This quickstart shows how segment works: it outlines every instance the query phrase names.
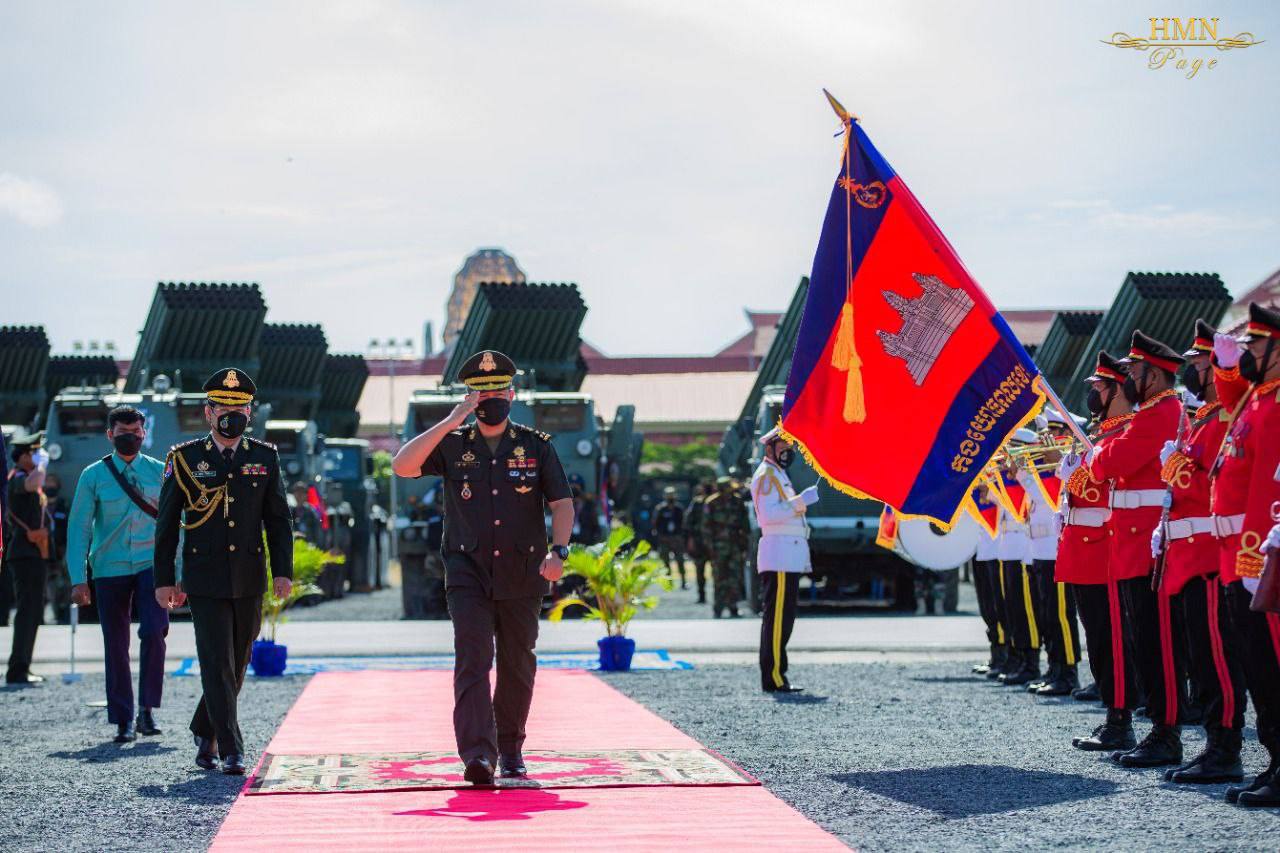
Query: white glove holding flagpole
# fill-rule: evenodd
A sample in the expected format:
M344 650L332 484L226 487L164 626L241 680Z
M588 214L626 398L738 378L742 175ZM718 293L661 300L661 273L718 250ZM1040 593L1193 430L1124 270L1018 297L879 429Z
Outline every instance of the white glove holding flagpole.
M1225 370L1230 370L1238 365L1242 354L1242 348L1238 341L1231 335L1219 332L1214 335L1213 351L1216 364Z
M1082 462L1081 456L1076 453L1070 453L1063 456L1060 462L1056 473L1059 480L1065 483L1076 470L1081 466Z
M1160 462L1162 466L1167 463L1169 458L1177 451L1177 443L1173 440L1167 440L1164 445L1159 455Z
M799 496L806 506L812 505L818 502L819 499L817 483L802 490Z
M1163 536L1161 530L1158 528L1152 532L1151 541L1151 553L1153 559L1158 559L1162 549L1163 543Z
M1260 552L1265 554L1271 549L1276 549L1280 548L1280 524L1276 524L1269 532L1260 547Z

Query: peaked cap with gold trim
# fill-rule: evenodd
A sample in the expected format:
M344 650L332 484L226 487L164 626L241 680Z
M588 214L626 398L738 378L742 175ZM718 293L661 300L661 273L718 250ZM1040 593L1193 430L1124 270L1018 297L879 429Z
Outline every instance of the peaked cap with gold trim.
M1238 339L1241 343L1246 343L1253 339L1260 338L1280 338L1280 310L1264 306L1258 303L1254 302L1249 304L1249 314L1248 321L1242 334Z
M479 391L503 390L511 387L516 371L515 363L504 354L493 350L484 350L473 355L464 362L459 372L459 378L470 390Z
M252 379L243 371L236 368L224 368L212 375L203 385L207 400L211 404L229 406L243 406L252 403L257 389Z

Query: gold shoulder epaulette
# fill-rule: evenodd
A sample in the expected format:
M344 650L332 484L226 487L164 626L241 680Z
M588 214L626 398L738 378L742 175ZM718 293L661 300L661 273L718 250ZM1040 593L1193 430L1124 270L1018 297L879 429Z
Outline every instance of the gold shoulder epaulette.
M246 436L247 440L253 443L267 448L273 451L278 451L277 445L267 441L249 436Z

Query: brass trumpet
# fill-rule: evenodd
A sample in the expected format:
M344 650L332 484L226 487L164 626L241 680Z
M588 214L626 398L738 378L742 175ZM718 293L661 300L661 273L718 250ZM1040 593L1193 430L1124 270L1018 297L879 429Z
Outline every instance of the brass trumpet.
M991 461L994 466L1006 466L1010 465L1040 472L1052 471L1056 469L1062 455L1071 451L1073 441L1057 439L1046 432L1041 432L1041 442L1031 444L1007 445L1000 448L993 456Z

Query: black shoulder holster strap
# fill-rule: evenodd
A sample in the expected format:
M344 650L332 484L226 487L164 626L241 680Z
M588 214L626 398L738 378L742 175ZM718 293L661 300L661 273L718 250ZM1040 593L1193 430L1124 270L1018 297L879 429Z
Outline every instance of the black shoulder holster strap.
M102 457L102 461L125 493L137 507L153 519L158 518L158 509L147 502L144 497L133 488L115 465L111 454Z

